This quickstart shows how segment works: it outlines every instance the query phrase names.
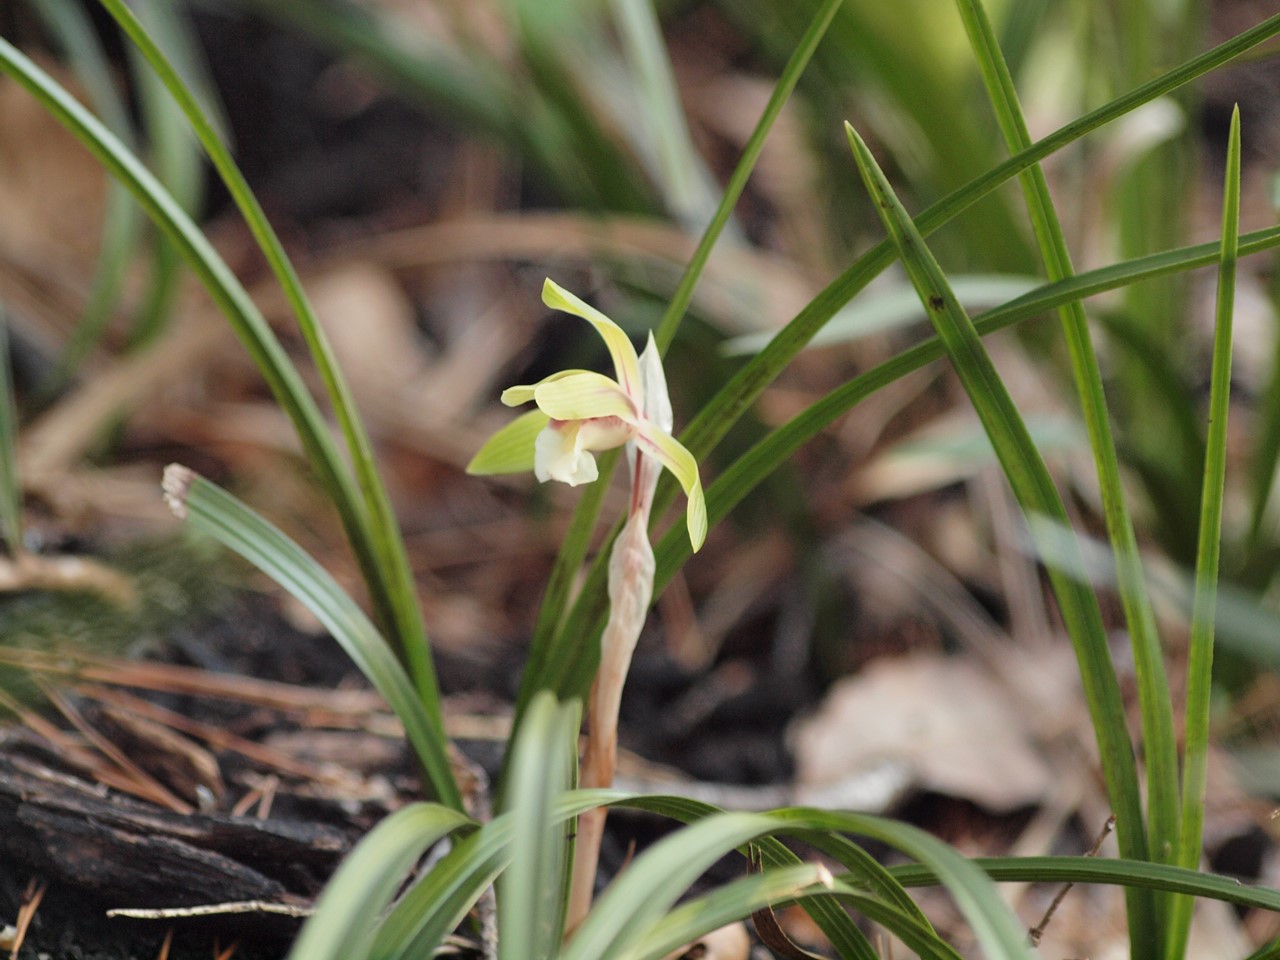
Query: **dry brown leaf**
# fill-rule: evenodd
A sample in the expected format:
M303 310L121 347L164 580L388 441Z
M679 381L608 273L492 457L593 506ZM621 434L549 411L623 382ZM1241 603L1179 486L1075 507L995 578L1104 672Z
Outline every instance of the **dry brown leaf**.
M26 263L53 262L67 267L71 273L87 276L96 258L106 176L101 166L27 91L12 81L0 82L0 258ZM71 83L66 71L46 62L41 65L63 84Z
M403 400L415 380L423 371L427 360L421 338L416 334L413 306L400 286L388 271L370 263L356 261L317 277L308 284L312 302L350 384L358 406L383 409L388 401Z
M102 703L95 709L95 719L107 736L137 762L139 766L183 799L201 808L210 801L220 805L226 792L218 761L211 752L178 731L128 710Z
M465 262L532 259L605 258L637 261L670 266L672 282L696 246L697 238L675 227L648 219L618 217L604 218L571 214L497 214L486 216L471 216L383 234L335 250L317 269L356 259L375 262L391 270L413 270ZM788 260L773 253L746 247L723 247L713 252L695 297L699 310L730 332L741 333L786 323L818 292L819 287Z
M663 960L747 960L750 954L751 941L744 925L740 922L716 929L698 940L667 955Z
M0 556L0 594L33 591L85 591L94 593L124 609L131 609L137 601L137 592L134 583L128 576L93 558L74 555L39 555L22 552L12 556Z
M824 208L821 168L814 154L801 111L789 103L781 111L762 150L752 180L752 188L767 197L776 212L775 229L779 244L796 260L816 271L828 269L828 239L823 218L814 214ZM773 91L773 80L739 74L727 74L713 77L693 88L687 98L692 120L741 148L747 143Z
M142 352L118 361L71 392L22 432L19 455L24 482L29 485L56 487L67 471L74 467L110 423L133 414L140 408L158 403L158 394L194 377L199 367L233 341L230 327L212 314L202 313L197 319L174 326L164 338Z
M903 760L912 765L918 786L948 795L970 800L998 813L1040 802L1053 787L1052 771L1032 743L1033 730L1005 689L974 664L962 658L929 654L871 662L862 672L833 686L818 713L793 728L798 781L807 787L835 783L886 760Z

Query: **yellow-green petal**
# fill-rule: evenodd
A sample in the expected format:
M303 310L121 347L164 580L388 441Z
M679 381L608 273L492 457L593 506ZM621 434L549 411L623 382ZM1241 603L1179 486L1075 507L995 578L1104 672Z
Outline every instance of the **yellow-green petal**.
M637 427L636 443L648 454L659 460L676 478L681 485L688 499L686 522L693 551L697 552L704 542L708 525L705 500L696 461L691 453L673 437L655 427L650 423L642 421Z
M500 396L501 402L507 406L518 406L533 400L537 385L516 385L504 390Z
M561 379L590 371L571 369L552 374L535 384L511 386L502 392L500 399L503 404L509 406L517 406L535 399L535 393L538 387Z
M634 404L617 383L599 373L581 372L537 385L534 397L540 410L556 420L580 420L614 416L630 422L635 420L637 415Z
M470 475L492 475L525 472L534 469L535 439L549 421L549 417L540 410L535 409L520 416L491 436L471 460L466 469Z
M638 398L641 384L637 354L628 336L616 323L599 311L547 278L544 283L542 298L545 306L575 315L591 323L604 340L612 358L619 383L628 396Z

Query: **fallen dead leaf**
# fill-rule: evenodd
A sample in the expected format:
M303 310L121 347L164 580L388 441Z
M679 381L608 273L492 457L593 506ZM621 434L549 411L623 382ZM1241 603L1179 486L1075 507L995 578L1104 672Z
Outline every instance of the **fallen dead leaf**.
M739 922L715 930L698 940L667 955L663 960L747 960L750 954L751 941L743 923Z
M1008 693L977 665L958 657L924 654L903 658L878 660L833 687L817 713L793 728L798 783L808 786L831 784L888 760L904 760L912 766L917 786L955 797L968 799L996 813L1039 803L1052 788L1052 770L1033 744L1031 730Z
M309 290L316 311L349 380L358 405L366 408L384 399L386 392L402 402L412 383L423 371L426 361L422 340L414 330L415 317L412 304L390 272L367 262L347 263L310 281Z
M13 81L0 82L0 257L31 263L57 263L69 268L75 275L86 276L96 257L106 176L101 166L27 91ZM57 80L74 87L65 71L50 63L41 63Z

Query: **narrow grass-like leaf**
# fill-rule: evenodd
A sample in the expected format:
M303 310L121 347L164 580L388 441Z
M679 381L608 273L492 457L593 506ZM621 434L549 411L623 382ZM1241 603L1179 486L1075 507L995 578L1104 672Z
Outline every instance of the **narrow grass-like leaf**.
M756 444L707 488L709 522L713 524L720 520L783 461L832 422L878 390L946 355L940 340L935 337L904 352L840 386ZM1048 284L974 319L975 328L983 337L1032 318L1075 298L1085 298L1175 271L1190 270L1216 262L1221 244L1210 242L1119 263L1077 275L1070 279ZM1280 226L1242 235L1240 249L1242 256L1280 247ZM680 562L678 538L668 536L657 549L659 585Z
M510 865L498 882L499 960L549 960L554 956L563 936L565 901L563 895L568 846L564 825L555 819L553 812L558 799L572 786L581 709L577 700L560 706L549 692L536 696L515 735L506 798L512 810L513 839Z
M823 326L894 259L894 247L887 239L871 249L830 283L756 356L729 381L689 424L679 438L701 462L781 371ZM1280 32L1279 13L1244 32L1069 123L923 211L915 223L922 235L928 235L1038 161L1141 105L1178 88L1224 64ZM597 664L592 642L577 648L563 640L545 658L546 666L537 673L537 684L565 695L583 693ZM559 637L597 638L604 625L604 552L593 565L576 602L563 620ZM658 578L662 584L687 556L680 556L678 544L664 542L665 549L655 551L659 561ZM680 491L667 477L662 479L655 497L654 516L661 516ZM934 357L925 350L911 362L921 365ZM872 382L867 380L849 392L853 395ZM916 367L904 362L901 375ZM1155 256L1175 259L1177 251ZM890 373L882 365L876 376ZM1167 269L1179 269L1170 262Z
M843 836L830 834L816 833L812 834L800 834L800 838L850 871L850 877L846 879L860 887L864 887L881 901L899 911L933 934L932 925L921 909L886 868L862 847Z
M493 821L460 841L419 881L404 894L379 926L370 953L371 960L410 960L433 956L447 937L456 930L484 892L492 886L509 860L510 830L503 831L501 844L495 843L495 835L509 826L509 819Z
M657 960L712 931L748 916L758 910L784 900L790 901L816 885L822 884L827 892L834 887L829 871L817 864L805 864L795 866L770 869L762 873L737 879L708 894L686 901L665 916L625 954L620 955L619 960Z
M922 912L902 887L883 866L853 842L828 830L791 829L796 826L789 823L789 830L799 839L839 862L851 873L844 878L845 882L870 893L869 902L854 905L867 908L867 916L885 925L924 954L930 946L945 953L947 946L936 934ZM811 895L800 903L822 930L844 960L878 960L878 954L847 913L832 897ZM637 795L616 802L620 805L656 813L685 822L693 822L722 812L714 806L692 799L657 795ZM801 863L800 858L776 838L764 835L752 842L765 866L788 867Z
M286 296L336 414L358 482L362 505L349 504L343 513L354 521L347 534L356 542L363 575L385 628L391 631L427 711L439 716L439 692L404 542L373 456L372 446L331 347L292 264L253 193L197 99L123 0L99 0L143 55L181 109L239 209ZM329 491L336 500L347 495L347 489L334 487Z
M510 862L514 818L508 813L500 815L463 840L428 873L407 891L381 926L372 954L375 960L408 960L431 956L446 936L451 933L485 890ZM628 799L628 795L616 791L594 790L577 790L561 798L554 807L552 818L558 824L595 807Z
M153 169L181 207L195 216L202 199L204 175L203 155L180 110L163 83L134 46L128 52L135 69L140 108ZM148 0L134 5L137 13L177 65L200 103L204 115L225 137L226 123L218 112L218 101L188 20L182 8L165 0ZM127 345L133 350L152 342L163 333L173 316L181 286L183 261L179 251L161 235L154 244L149 272Z
M436 798L449 807L462 810L462 802L448 762L447 739L442 723L426 711L404 669L376 627L334 579L296 543L234 496L184 467L172 465L165 471L165 496L175 513L241 556L268 575L317 617L402 721L407 736L426 773Z
M1065 304L1059 311L1071 366L1097 471L1105 521L1117 562L1117 584L1135 661L1147 775L1149 852L1162 863L1172 861L1178 827L1177 762L1171 697L1153 611L1147 591L1135 533L1121 484L1120 470L1100 372L1082 304L1077 300ZM1032 143L1012 78L981 0L957 0L957 5L1007 147L1012 154L1028 148ZM1042 168L1034 164L1020 175L1024 196L1047 275L1052 282L1068 278L1075 271ZM1130 948L1134 958L1159 956L1159 938L1135 921L1130 927ZM1131 917L1137 905L1130 901ZM1157 903L1162 914L1167 904Z
M659 183L668 207L685 226L694 228L700 225L714 205L714 196L707 190L711 181L701 158L694 147L684 115L670 59L664 46L661 28L652 0L612 0L613 19L628 65L639 108L639 117L631 121L640 124L641 135L632 132L633 139L642 140L652 158L655 178Z
M575 932L563 954L563 960L600 960L620 956L632 947L670 908L684 891L707 869L721 857L768 831L776 824L766 816L737 813L722 813L690 825L656 843L639 856L607 889Z
M869 837L890 845L935 870L972 929L986 956L994 960L1031 957L1024 930L981 871L948 845L911 825L865 814L816 810L808 808L789 808L772 811L770 815L808 830L829 830Z
M1047 516L1069 527L1066 512L1055 486L974 326L947 285L946 278L868 150L851 126L845 125L860 173L944 344L955 371L989 435L1014 494L1027 517ZM1118 683L1110 658L1106 631L1094 592L1059 569L1048 571L1059 608L1073 644L1099 749L1108 796L1117 817L1117 835L1123 856L1137 860L1147 859L1147 846L1135 760ZM1154 921L1150 895L1130 898L1130 923L1147 930Z
M288 955L295 960L363 960L370 955L372 939L381 915L415 862L427 848L449 834L474 823L460 812L434 804L417 803L392 813L366 835L343 862L317 901L314 913L303 926Z
M599 480L581 499L544 594L517 702L516 717L520 716L533 694L544 688L563 692L563 677L572 664L586 662L588 679L598 663L597 631L571 632L565 629L569 590L584 559L606 490L618 460L616 451L598 459ZM719 203L683 273L653 336L663 355L674 338L715 245L724 230L756 164L769 133L839 7L842 0L823 0L805 33L779 77L770 98L729 179ZM605 561L613 538L621 528L620 520L603 543L592 570L591 587L595 601L603 602ZM652 514L660 518L678 488L674 487L664 505ZM573 694L585 694L585 685Z
M828 854L838 844L839 852L832 855L850 871L849 883L871 891L875 903L884 904L896 917L899 913L906 918L906 926L911 929L919 927L932 934L932 928L904 889L890 877L884 867L850 841L824 834L817 848ZM833 897L813 896L805 899L801 905L815 922L843 960L879 960L879 956L867 938L845 910ZM694 801L644 797L630 804L688 822L719 812L717 808ZM780 841L772 837L761 837L752 844L765 866L790 867L802 863L801 858ZM802 835L802 839L815 840L810 835ZM851 849L859 852L851 855Z
M4 305L0 302L0 539L8 553L20 552L23 548L22 517L22 490L17 461L17 432L18 414L12 374L8 319Z
M52 397L72 379L87 356L99 345L119 304L129 264L136 251L140 235L140 212L126 188L111 180L105 199L99 256L86 303L70 339L40 391L43 397ZM133 132L128 110L119 93L112 71L88 14L81 6L56 0L33 0L33 8L65 54L76 78L99 117L123 142L132 144Z
M852 342L872 334L894 331L926 322L927 318L913 289L904 284L863 298L838 312L807 344L808 349ZM953 288L961 302L970 310L995 307L1035 290L1039 285L1037 278L1030 276L1006 275L961 275L951 277ZM721 350L727 356L754 354L765 348L774 335L774 331L764 331L731 338L723 343Z
M772 834L794 834L809 843L822 844L821 836L848 833L872 838L887 844L935 869L976 934L989 958L1028 957L1024 932L981 871L943 842L914 827L871 815L801 808L783 808L762 815L773 820ZM643 809L684 820L713 816L714 807L684 798L643 795L616 801L618 805ZM784 864L793 856L772 837L757 842L767 861ZM857 887L867 886L867 877L861 873L841 879ZM909 914L912 923L929 929L916 908ZM897 884L890 871L884 873L889 883ZM877 889L879 880L868 888ZM890 903L881 894L878 899Z
M1031 883L1084 883L1144 887L1149 889L1220 901L1242 907L1259 908L1280 913L1280 891L1267 887L1245 885L1235 878L1165 864L1096 857L1070 856L1040 856L1042 857L974 858L969 862L996 882ZM905 887L915 887L939 884L938 876L930 867L920 864L907 864L888 868L893 877Z
M884 905L864 892L832 883L829 872L819 864L805 864L795 866L771 868L760 874L739 879L717 888L712 892L685 902L666 915L619 960L659 960L714 930L744 918L765 907L807 898L815 893L828 897L836 895L852 900L856 905L870 904L872 912ZM919 939L923 955L928 956L928 948L938 937L925 935ZM951 953L945 960L955 960L957 954Z
M1202 493L1191 630L1187 662L1185 735L1181 832L1176 863L1192 869L1200 863L1204 817L1211 701L1215 613L1221 542L1222 513L1225 488L1234 299L1237 261L1240 193L1240 121L1238 107L1233 111L1229 133L1222 219L1221 259L1219 265L1207 443ZM1186 897L1175 900L1167 934L1166 960L1182 960L1186 950L1193 902Z
M155 222L168 234L231 323L262 373L275 398L293 422L303 446L321 482L335 502L349 532L360 530L364 521L357 516L362 506L319 410L288 357L250 297L202 233L157 180L119 140L48 75L4 39L0 37L0 69L25 88L115 176L122 181ZM353 538L359 555L364 541ZM373 562L367 550L362 562Z
M421 628L421 619L398 529L389 514L374 525L317 406L285 351L240 283L185 212L127 148L69 94L12 45L0 37L0 69L24 87L114 175L127 186L144 209L164 231L205 286L247 348L279 404L293 422L307 456L338 511L383 622ZM442 726L438 691L424 633L422 643L409 642L401 646L409 662L424 709ZM371 471L374 484L381 485L371 460L357 457L365 464L361 477ZM385 551L399 554L402 561L383 566ZM390 586L380 581L384 571L391 577Z
M692 421L680 439L699 459L704 458L744 412L829 319L893 261L895 255L892 243L883 240L838 276L779 333L764 351L747 364ZM1065 125L924 210L915 222L924 237L989 195L1024 170L1102 126L1224 64L1280 32L1280 13L1244 32ZM676 491L667 484L666 500L661 489L655 502L655 515L669 504Z

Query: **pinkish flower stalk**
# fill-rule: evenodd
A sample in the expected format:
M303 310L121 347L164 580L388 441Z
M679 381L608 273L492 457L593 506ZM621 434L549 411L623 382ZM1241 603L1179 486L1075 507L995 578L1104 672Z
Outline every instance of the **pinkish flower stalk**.
M605 341L614 364L616 380L591 371L569 370L553 374L536 384L511 387L502 393L503 403L514 406L533 400L537 407L491 437L471 461L467 471L477 474L511 473L533 469L540 483L552 479L574 485L594 481L599 477L593 453L625 445L633 486L627 520L610 554L608 582L610 613L602 638L600 665L589 699L580 785L591 789L611 786L616 764L618 712L625 678L652 599L656 563L647 533L655 488L662 467L671 470L689 499L685 519L694 551L701 547L707 530L705 502L696 460L671 434L673 419L665 376L653 336L639 357L625 333L607 317L548 279L543 287L543 303L588 320ZM602 808L580 816L566 926L572 932L590 910L606 813Z
M633 482L629 516L612 549L608 570L609 616L601 640L601 660L588 703L586 735L579 782L583 788L611 787L616 767L617 727L621 697L633 653L648 614L653 592L655 560L648 534L650 512L661 465L631 443L626 448ZM599 807L579 816L566 925L571 932L585 918L591 906L607 809ZM672 414L664 376L652 337L639 359L645 399L645 415L665 430L671 430Z

